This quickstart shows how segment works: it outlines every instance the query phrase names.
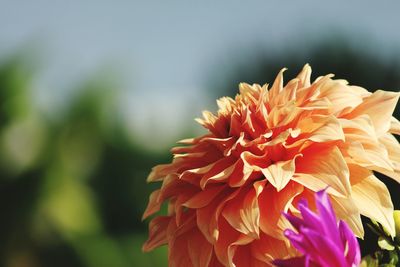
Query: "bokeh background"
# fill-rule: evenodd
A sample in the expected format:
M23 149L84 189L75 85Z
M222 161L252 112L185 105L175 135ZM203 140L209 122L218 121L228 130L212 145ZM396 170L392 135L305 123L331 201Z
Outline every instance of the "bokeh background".
M147 236L147 221L140 221L149 193L160 185L146 183L146 177L152 166L170 161L169 149L177 140L199 134L203 131L193 120L205 109L215 110L215 98L225 95L235 96L238 82L261 83L270 82L282 67L289 67L286 77L292 77L307 62L313 67L313 78L330 73L373 91L379 89L398 91L400 87L400 32L399 1L367 2L359 0L327 2L305 0L301 2L260 0L246 2L237 0L171 1L8 1L0 0L0 267L129 267L167 267L165 247L143 255L140 248ZM400 185L382 176L391 191L396 208L400 209ZM376 246L373 238L363 246L366 252L373 251Z

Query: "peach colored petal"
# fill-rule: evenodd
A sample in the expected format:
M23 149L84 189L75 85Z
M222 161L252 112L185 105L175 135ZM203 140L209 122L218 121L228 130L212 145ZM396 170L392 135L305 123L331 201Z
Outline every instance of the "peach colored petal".
M348 146L347 153L349 154L353 161L360 165L369 169L384 173L387 172L392 172L394 171L387 151L385 147L381 144L375 144L372 142L366 143L362 143L359 141L354 141Z
M297 77L299 80L299 87L302 88L306 87L304 88L310 87L311 83L310 81L311 75L311 71L312 73L311 66L310 68L309 64L306 64L301 71L297 76Z
M359 116L363 114L367 114L371 119L373 123L378 136L386 132L390 129L390 125L392 114L399 99L400 93L394 92L390 92L379 90L369 96L363 99L363 102L358 106L349 114L347 115L349 118L353 118Z
M386 149L388 153L389 160L391 161L391 165L393 169L393 171L382 171L384 174L392 178L398 182L399 184L400 182L400 145L399 143L393 135L387 133L379 138L379 141L383 144Z
M314 115L304 119L300 121L297 127L299 128L301 133L310 135L306 139L316 142L327 142L331 141L340 140L344 141L345 137L344 136L343 130L338 119L333 116Z
M337 80L333 81L330 81L324 84L321 88L321 92L320 97L327 97L332 104L332 110L333 114L337 116L342 115L347 113L357 106L361 104L363 100L361 96L352 90L349 90L346 82Z
M385 184L375 177L371 172L359 167L353 164L350 168L351 176L354 177L352 184L352 196L355 204L359 209L361 214L377 221L383 225L388 230L390 234L395 235L394 221L393 216L393 204L391 200L390 194Z
M295 181L316 192L324 189L329 186L328 191L332 194L339 196L349 196L351 193L349 178L349 173L347 165L339 149L335 146L334 146L327 149L321 150L317 153L309 153L302 158L299 158L298 166L298 169L292 179Z
M389 132L393 134L400 135L400 123L396 118L392 117L391 119Z
M331 195L332 205L335 211L338 218L344 220L350 227L353 231L356 236L362 238L364 235L364 230L361 219L359 210L356 204L352 198L348 198L338 197L334 195Z
M285 161L276 162L276 163L270 165L266 168L261 169L261 170L263 174L270 183L276 188L278 192L285 188L293 176L293 175L295 171L295 161L298 156L301 156L299 155L301 154L297 155L293 159Z
M283 89L284 84L283 83L283 73L288 69L284 68L282 69L281 69L276 78L274 82L269 91L269 97L270 101L274 101L272 100L277 97Z

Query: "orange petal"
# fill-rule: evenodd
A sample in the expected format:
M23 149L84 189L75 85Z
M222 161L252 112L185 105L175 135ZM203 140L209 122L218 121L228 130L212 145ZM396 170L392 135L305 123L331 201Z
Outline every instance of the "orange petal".
M297 183L291 182L284 188L279 193L273 186L269 185L265 186L258 199L258 203L260 211L260 227L263 232L272 236L279 237L283 238L283 229L280 229L278 226L283 219L282 212L287 212L290 205L293 199L303 191L303 187Z
M150 194L149 201L149 202L144 213L142 217L142 220L146 219L149 216L160 210L161 205L162 203L163 202L159 200L159 198L161 190L159 189L154 191Z
M304 157L299 159L296 165L296 172L291 180L293 180L301 184L315 192L322 190L329 186L328 191L327 192L338 196L346 196L350 195L351 189L350 190L349 172L347 164L340 151L336 146L321 150L315 147L316 151L312 150L305 152Z
M252 186L250 190L244 190L236 197L228 202L223 210L222 214L232 227L243 234L257 238L259 234L259 226L260 214L258 205L258 201L255 189Z
M220 234L223 238L218 238L214 244L214 250L219 261L225 266L231 266L233 262L232 263L232 259L233 255L228 255L228 250L231 245L232 244L239 239L240 235L240 233L235 230L226 220L223 216L219 221L218 226Z
M224 218L220 215L224 206L227 201L236 197L239 193L241 189L235 189L237 190L232 190L225 192L216 196L210 204L202 208L197 209L196 212L197 225L200 230L209 242L212 243L218 239L219 233L219 221L220 217Z
M228 259L229 267L245 267L250 265L251 267L253 262L252 261L251 252L249 248L249 246L244 246L252 242L254 239L245 235L240 235L238 239L233 243L228 246Z
M296 256L296 249L290 246L287 240L283 240L277 239L273 237L262 233L259 239L253 241L251 245L252 255L260 261L265 263L269 263L275 259L281 259L289 257Z
M143 251L146 252L150 251L157 247L167 243L167 227L171 220L171 216L160 216L155 218L150 222L149 227L149 238L144 244L142 248Z
M183 206L190 208L195 209L201 208L207 206L217 195L221 193L221 191L226 187L224 186L214 186L216 187L208 188L205 190L203 190L196 194L183 204Z
M199 230L195 228L191 232L184 236L187 240L188 244L188 250L189 254L192 264L191 266L196 267L200 267L209 266L209 264L211 260L213 252L213 247L205 238Z

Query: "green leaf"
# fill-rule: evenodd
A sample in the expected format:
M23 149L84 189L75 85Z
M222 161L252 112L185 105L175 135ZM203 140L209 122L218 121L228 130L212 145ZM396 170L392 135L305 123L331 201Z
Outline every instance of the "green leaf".
M380 248L386 250L391 251L395 249L395 247L389 242L388 241L388 240L382 237L379 237L378 240L378 244Z

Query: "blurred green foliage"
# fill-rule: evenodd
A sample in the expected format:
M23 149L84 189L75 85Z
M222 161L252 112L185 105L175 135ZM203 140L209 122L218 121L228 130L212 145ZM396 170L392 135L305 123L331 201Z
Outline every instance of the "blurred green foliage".
M141 253L141 247L147 236L147 223L140 220L149 195L156 185L147 185L145 181L147 174L153 165L170 160L168 154L150 153L130 139L116 112L114 97L116 93L108 83L98 79L91 80L83 85L64 111L55 119L40 113L31 100L32 70L22 57L11 57L0 65L0 210L1 214L0 227L0 266L11 267L64 266L110 267L147 266L166 266L166 249L159 249L153 253L145 254Z

